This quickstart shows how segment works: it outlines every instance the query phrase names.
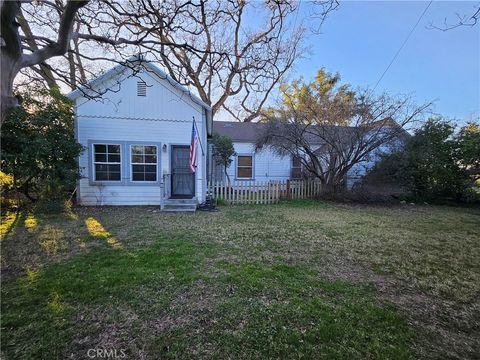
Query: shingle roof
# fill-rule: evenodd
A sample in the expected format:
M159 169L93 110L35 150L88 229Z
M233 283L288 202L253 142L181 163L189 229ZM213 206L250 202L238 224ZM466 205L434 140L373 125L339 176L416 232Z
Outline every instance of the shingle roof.
M233 141L242 142L255 142L256 138L260 131L262 131L265 126L264 124L255 122L233 122L213 121L213 132L222 135L230 137Z
M218 133L218 134L230 137L235 142L256 142L257 138L264 129L267 124L255 122L235 122L213 121L213 133ZM350 128L336 126L337 131L341 131L342 135L345 136ZM406 130L402 129L397 135L404 138L404 139L410 136ZM399 125L389 118L387 126L397 126ZM319 141L316 136L312 135L314 137L309 141ZM372 123L372 126L377 123L380 125L381 121Z

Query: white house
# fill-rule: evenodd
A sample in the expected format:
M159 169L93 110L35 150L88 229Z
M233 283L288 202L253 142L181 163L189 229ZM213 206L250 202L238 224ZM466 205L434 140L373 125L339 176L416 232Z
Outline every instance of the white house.
M77 201L83 205L161 205L166 209L181 206L191 209L205 200L207 183L206 154L207 136L211 135L213 125L211 108L153 64L134 57L108 71L85 86L69 94L75 105L77 141L86 148L78 160L82 175L77 187ZM189 170L189 153L194 120L199 143L197 148L198 156L196 172Z
M255 144L258 135L262 130L263 123L251 123L214 121L213 126L213 132L222 135L230 137L233 143L236 154L232 162L227 171L230 180L281 181L291 179L299 179L302 175L302 165L300 159L289 156L280 156L268 149L256 149ZM391 143L380 147L377 151L362 162L357 164L348 172L347 179L347 187L350 188L362 178L366 173L378 160L381 153L391 151ZM222 181L225 177L223 168L220 166L216 166L213 171L212 177L218 181Z

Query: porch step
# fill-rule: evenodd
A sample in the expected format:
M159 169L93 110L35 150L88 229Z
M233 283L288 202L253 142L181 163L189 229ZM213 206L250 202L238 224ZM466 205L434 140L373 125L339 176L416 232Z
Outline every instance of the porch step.
M192 212L196 211L197 205L197 201L194 197L193 199L166 199L164 202L164 206L162 210L162 211L169 212Z

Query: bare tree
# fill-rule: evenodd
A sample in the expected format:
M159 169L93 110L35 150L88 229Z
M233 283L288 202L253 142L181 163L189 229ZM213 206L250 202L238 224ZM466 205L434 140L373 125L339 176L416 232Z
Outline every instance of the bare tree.
M471 27L476 26L480 18L480 4L474 5L471 14L465 14L455 13L456 17L456 20L452 22L445 18L442 25L437 25L433 23L430 23L429 28L444 31L446 31L454 29L460 27Z
M173 79L193 89L201 99L212 106L214 112L226 111L232 118L250 121L258 117L270 94L303 52L302 41L306 33L302 21L298 19L299 3L294 0L267 0L263 2L236 0L205 0L185 1L133 0L109 1L99 0L84 6L75 18L68 51L60 59L22 70L25 78L38 80L53 85L52 75L57 85L66 85L71 88L83 85L102 70L137 53L142 53L146 59L160 63ZM62 12L61 0L53 2L35 2L24 6L21 24L23 45L29 48L50 43L49 37L57 31L58 17ZM330 10L326 6L324 11L316 16L315 21L325 18ZM246 20L254 16L258 19L254 22Z
M257 140L257 147L267 147L281 155L297 156L302 159L302 164L310 175L317 178L325 185L325 190L333 192L344 186L347 174L356 165L366 160L368 156L383 147L397 145L397 140L407 136L405 127L419 118L431 104L417 106L412 105L409 98L396 98L386 95L376 96L367 90L352 92L348 86L337 86L340 79L338 75L332 75L320 70L315 81L310 83L294 82L293 87L283 87L282 92L284 97L281 106L268 112L265 119L266 125Z
M17 100L13 95L13 82L19 71L23 68L30 67L44 63L47 59L64 54L68 49L73 21L77 12L81 7L85 6L88 1L73 1L69 0L63 8L62 15L59 22L57 36L55 40L51 40L47 46L38 47L36 44L31 43L32 47L26 52L22 45L22 40L18 30L19 24L17 20L21 10L21 5L20 1L2 1L0 5L1 27L1 42L0 51L1 73L0 81L1 101L1 118L2 122L7 111L17 105Z

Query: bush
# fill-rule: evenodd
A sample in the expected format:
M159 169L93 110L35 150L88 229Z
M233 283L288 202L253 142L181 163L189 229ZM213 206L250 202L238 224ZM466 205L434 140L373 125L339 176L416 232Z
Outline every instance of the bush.
M430 202L442 200L469 201L475 201L476 196L472 190L474 179L472 175L473 164L478 164L478 158L474 158L476 149L471 134L465 135L465 127L455 134L455 125L443 118L432 118L416 131L414 135L407 143L403 151L387 155L366 175L365 182L382 181L397 184L407 190L412 200L419 201L426 201ZM464 155L468 154L468 158Z
M36 91L26 94L22 94L23 101L21 107L11 112L6 118L2 126L1 143L2 158L1 162L2 170L13 178L12 190L21 192L30 199L58 197L58 195L74 189L79 173L76 159L83 150L82 146L75 141L74 134L74 115L71 102L56 90L49 93L42 91Z

